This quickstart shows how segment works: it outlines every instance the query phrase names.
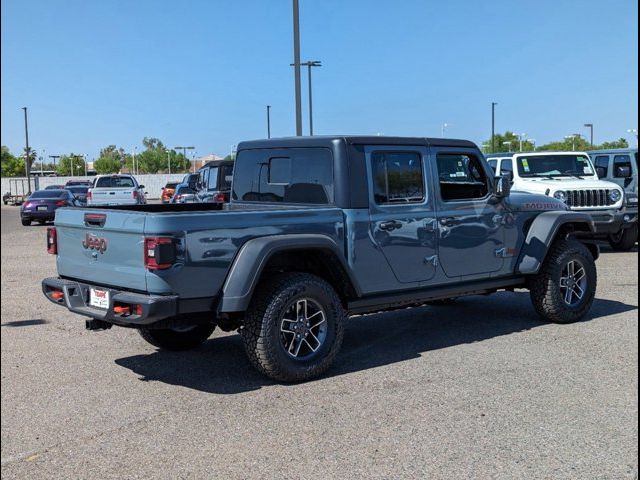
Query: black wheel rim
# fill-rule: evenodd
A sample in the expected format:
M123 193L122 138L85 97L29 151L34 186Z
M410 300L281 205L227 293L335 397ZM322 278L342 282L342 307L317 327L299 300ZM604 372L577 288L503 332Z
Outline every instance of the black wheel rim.
M560 280L560 290L565 304L571 307L579 305L583 300L586 294L588 286L588 281L584 265L578 260L569 260L563 269Z
M325 312L318 302L309 298L302 298L294 301L287 307L280 323L280 334L281 346L289 357L298 360L307 360L317 354L326 341L328 326Z

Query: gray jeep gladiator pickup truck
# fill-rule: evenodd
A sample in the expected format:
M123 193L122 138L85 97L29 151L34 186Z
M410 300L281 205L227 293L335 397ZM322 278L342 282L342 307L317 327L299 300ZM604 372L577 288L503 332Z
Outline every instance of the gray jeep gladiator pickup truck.
M57 255L58 277L42 280L43 294L51 301L87 317L86 327L95 331L116 325L138 329L144 339L160 349L190 349L204 342L216 328L239 331L251 363L264 374L278 381L303 381L318 376L328 368L340 350L346 316L441 302L465 295L488 294L502 290L529 289L535 311L548 322L569 323L585 317L591 306L596 292L598 247L585 239L595 228L587 213L569 211L564 202L541 195L510 192L510 177L496 177L475 144L460 140L383 137L331 136L250 141L239 144L229 204L138 205L103 208L60 208L56 214L55 225L46 232L49 252Z

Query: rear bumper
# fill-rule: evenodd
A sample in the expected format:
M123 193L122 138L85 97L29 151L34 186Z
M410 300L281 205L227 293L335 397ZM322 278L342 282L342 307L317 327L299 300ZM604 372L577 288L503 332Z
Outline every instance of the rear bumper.
M178 296L172 295L151 295L135 293L108 288L55 277L42 280L42 289L46 298L58 305L65 306L72 312L95 319L118 325L132 327L141 327L156 323L161 320L177 316L178 310ZM90 287L109 291L109 308L105 309L94 307L89 304ZM126 314L118 314L113 311L115 305L140 305L142 310L140 315L132 313ZM60 299L53 298L53 292L62 291L63 295Z
M55 217L55 211L22 211L21 214L21 218L28 219L34 219L53 220Z

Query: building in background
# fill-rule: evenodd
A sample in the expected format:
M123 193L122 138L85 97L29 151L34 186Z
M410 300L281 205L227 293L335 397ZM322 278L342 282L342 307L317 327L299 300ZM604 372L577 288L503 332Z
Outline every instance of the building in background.
M195 171L197 170L207 163L211 161L217 161L222 160L225 158L215 154L209 154L204 156L191 160L191 171Z

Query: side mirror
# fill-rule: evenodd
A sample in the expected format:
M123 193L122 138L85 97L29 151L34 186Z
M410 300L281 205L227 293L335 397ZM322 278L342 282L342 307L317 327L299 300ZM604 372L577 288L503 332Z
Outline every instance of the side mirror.
M513 181L513 172L502 174L502 175L496 178L495 187L495 196L500 199L507 198L510 194Z
M617 166L615 172L615 176L618 178L629 178L632 176L631 167L627 166Z
M603 167L596 167L596 173L599 178L606 178L606 169Z
M146 187L143 185L139 185L138 187L139 189L143 189Z

